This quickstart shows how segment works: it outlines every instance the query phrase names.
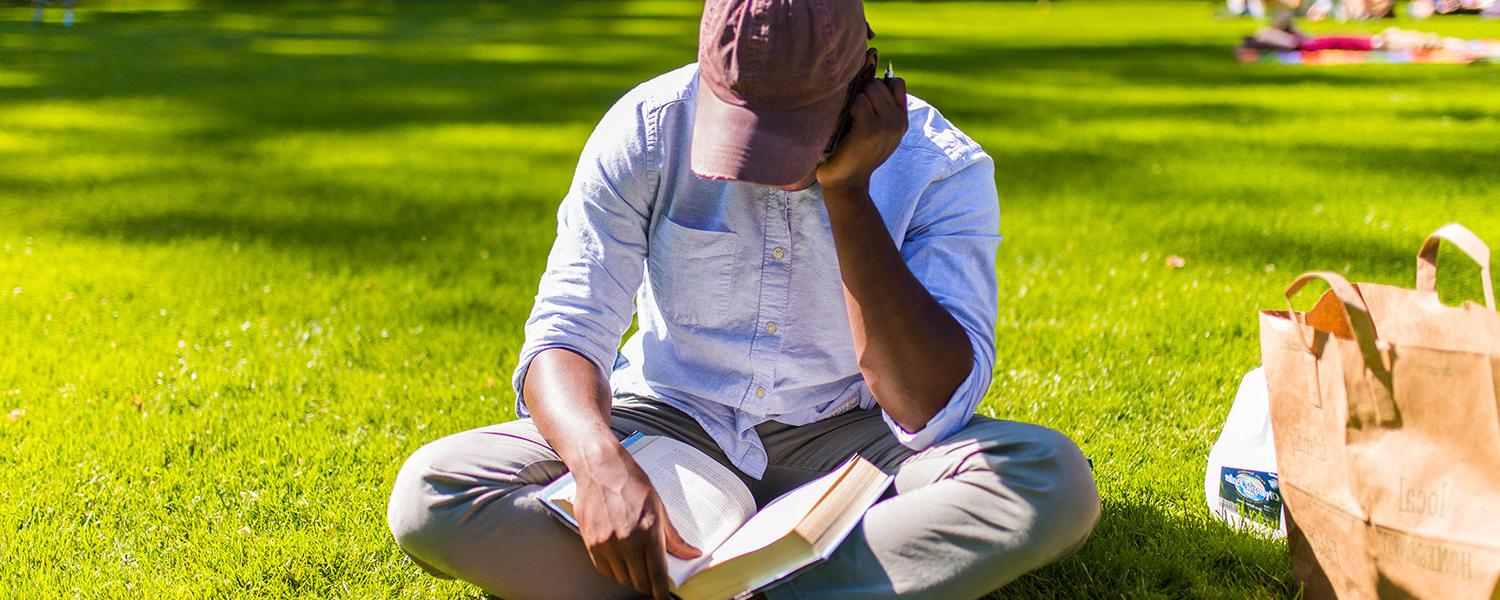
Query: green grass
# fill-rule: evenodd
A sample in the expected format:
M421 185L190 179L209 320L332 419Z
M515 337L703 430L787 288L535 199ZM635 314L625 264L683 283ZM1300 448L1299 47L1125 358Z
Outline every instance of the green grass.
M150 11L81 10L76 28L31 27L28 7L0 8L0 584L5 597L130 596L475 597L473 587L427 579L391 543L382 516L389 486L403 458L427 439L513 417L508 380L572 164L595 119L634 83L694 59L698 3L696 2L382 6L233 3ZM1229 49L1252 23L1213 20L1209 3L1062 2L874 4L869 7L879 47L920 94L983 144L997 160L1003 219L998 366L983 413L1047 424L1073 436L1094 460L1106 511L1093 540L1079 555L1020 580L1009 591L1021 597L1279 597L1297 594L1283 544L1236 534L1206 518L1200 491L1205 458L1242 373L1258 363L1256 309L1279 306L1278 292L1299 271L1328 267L1368 281L1409 282L1419 239L1453 219L1500 244L1500 70L1492 66L1380 66L1319 69L1236 64ZM1453 35L1500 37L1495 24L1453 17L1419 25ZM1476 270L1455 260L1444 290L1473 296Z

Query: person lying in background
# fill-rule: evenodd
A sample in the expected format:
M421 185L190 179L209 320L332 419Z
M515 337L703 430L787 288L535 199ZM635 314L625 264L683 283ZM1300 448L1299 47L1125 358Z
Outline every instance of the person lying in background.
M1297 28L1290 15L1282 15L1273 26L1261 28L1254 35L1245 37L1242 47L1262 50L1307 51L1331 50L1366 51L1391 51L1444 50L1456 52L1474 52L1477 46L1489 46L1487 41L1440 36L1436 34L1390 27L1377 34L1343 34L1315 36L1306 34Z

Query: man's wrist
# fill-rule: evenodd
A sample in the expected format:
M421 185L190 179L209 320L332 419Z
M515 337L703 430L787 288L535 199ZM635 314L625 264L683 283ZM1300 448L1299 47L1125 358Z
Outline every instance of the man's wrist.
M588 477L597 470L606 471L620 460L629 456L622 444L609 433L605 439L588 439L573 446L568 453L565 462L576 477Z
M862 180L829 184L821 184L825 203L837 205L857 205L870 199L868 178Z

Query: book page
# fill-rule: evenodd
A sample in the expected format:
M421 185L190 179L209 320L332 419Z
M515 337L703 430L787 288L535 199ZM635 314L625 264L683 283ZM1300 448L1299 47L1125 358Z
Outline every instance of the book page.
M710 557L709 564L716 564L761 549L788 535L846 473L847 468L833 471L774 500L752 517L738 531L715 550Z
M576 490L576 483L571 477L567 477L566 481L560 481L542 490L541 500L555 505L563 511L562 515L575 530L578 526L573 507Z
M855 456L839 468L774 500L716 549L709 563L703 566L675 591L685 600L715 600L732 596L742 597L774 585L827 556L861 521L869 507L878 501L893 479L863 458Z
M700 559L686 560L668 555L668 571L674 582L680 583L704 564L715 548L726 540L755 513L755 503L750 491L731 471L700 451L684 443L665 437L649 438L649 442L633 455L651 481L667 510L669 519L685 541L704 552Z

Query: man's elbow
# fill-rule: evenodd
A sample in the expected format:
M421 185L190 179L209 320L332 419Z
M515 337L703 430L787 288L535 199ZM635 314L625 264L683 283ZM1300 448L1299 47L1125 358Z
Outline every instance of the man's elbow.
M913 389L895 393L895 399L889 402L881 402L880 394L872 389L877 401L890 414L892 419L908 433L915 433L922 430L946 407L952 402L964 379L960 378L949 385L938 385L919 390Z
M869 389L876 401L905 431L914 433L921 430L952 401L970 375L978 360L972 352L964 352L961 356L945 357L933 356L922 364L892 365L878 365L866 360L870 356L861 356L858 362Z
M922 416L913 418L909 416L905 418L896 415L892 415L892 419L905 431L910 434L914 434L923 430L931 422L932 418L936 416L937 411L931 411Z

